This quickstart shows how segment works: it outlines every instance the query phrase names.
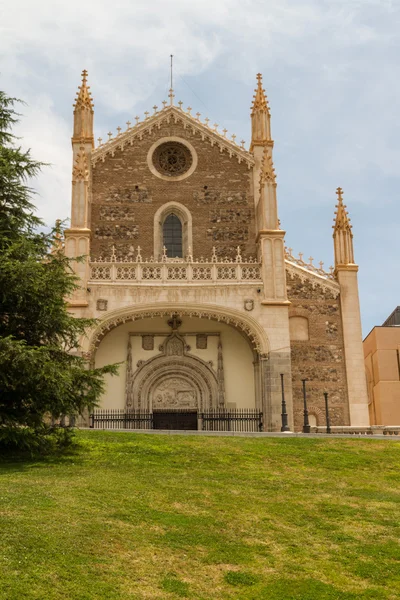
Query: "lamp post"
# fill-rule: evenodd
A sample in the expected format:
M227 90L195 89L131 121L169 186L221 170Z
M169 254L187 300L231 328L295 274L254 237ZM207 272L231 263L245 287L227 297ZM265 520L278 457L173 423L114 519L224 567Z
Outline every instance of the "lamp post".
M311 428L309 422L308 411L307 407L306 388L306 379L302 380L303 387L303 391L304 409L304 417L303 430L302 428L303 433L309 433L311 432Z
M328 393L326 392L324 392L325 403L326 421L326 432L327 434L331 434L330 420L329 416L328 401Z
M288 416L286 410L286 406L284 390L284 374L280 374L281 379L282 401L282 408L281 419L282 421L281 432L289 432L290 430L289 426L288 425Z

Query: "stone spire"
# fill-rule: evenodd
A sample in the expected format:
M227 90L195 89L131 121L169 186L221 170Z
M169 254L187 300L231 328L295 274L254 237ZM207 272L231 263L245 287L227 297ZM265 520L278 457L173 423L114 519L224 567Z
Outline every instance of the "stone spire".
M251 109L252 133L252 137L250 149L252 151L254 146L274 145L271 138L270 119L270 113L267 99L265 93L265 91L262 86L262 76L259 72L257 75L257 87L255 91L253 102Z
M335 223L333 227L334 231L333 233L335 257L335 269L348 265L354 265L353 237L352 228L346 207L343 202L343 191L339 186L336 191L338 198L335 215L336 215Z
M82 76L82 82L77 94L74 106L74 125L72 142L90 142L94 148L93 123L94 105L91 97L90 88L87 84L87 71L83 69Z

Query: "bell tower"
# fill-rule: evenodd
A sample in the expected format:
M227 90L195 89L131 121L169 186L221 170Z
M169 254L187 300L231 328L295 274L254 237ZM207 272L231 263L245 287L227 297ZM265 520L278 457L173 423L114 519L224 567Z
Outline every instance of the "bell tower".
M75 262L74 269L80 280L80 288L75 291L70 301L71 306L87 306L87 288L90 248L90 212L89 208L91 191L90 186L90 164L91 152L94 147L93 124L94 107L87 81L87 72L85 69L82 73L82 82L79 88L74 106L72 146L73 153L72 184L71 227L65 230L65 250L68 257L73 258L84 256L83 262Z
M342 317L345 360L348 389L348 393L350 412L350 424L356 426L369 426L368 400L362 341L362 334L357 276L358 266L354 261L353 238L352 228L346 207L343 202L343 191L339 186L336 191L338 199L333 235L335 259L335 274L340 285L340 300Z

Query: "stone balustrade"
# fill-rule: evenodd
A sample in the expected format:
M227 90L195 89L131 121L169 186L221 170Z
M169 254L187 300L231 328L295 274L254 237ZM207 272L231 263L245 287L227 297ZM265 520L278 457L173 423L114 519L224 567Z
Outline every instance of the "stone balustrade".
M202 283L219 284L236 283L240 284L257 283L262 283L260 266L259 262L211 261L192 261L176 259L162 261L135 261L99 260L90 262L90 282L100 281L104 283L128 282L138 284L193 284Z

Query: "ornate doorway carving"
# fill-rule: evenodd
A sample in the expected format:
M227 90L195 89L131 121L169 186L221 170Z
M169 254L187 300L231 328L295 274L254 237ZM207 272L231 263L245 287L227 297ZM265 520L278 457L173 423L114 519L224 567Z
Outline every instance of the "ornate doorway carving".
M173 375L166 375L164 379L157 383L152 392L151 404L154 410L160 408L182 409L185 408L198 409L198 391L193 383L185 377Z
M225 401L224 394L222 347L219 342L217 372L213 371L212 363L208 363L196 356L190 354L190 348L186 343L185 338L178 331L182 321L174 314L168 322L172 330L171 334L167 335L160 347L160 353L146 361L139 361L134 371L130 341L128 347L127 375L126 386L126 408L153 410L162 409L199 411L224 406Z

